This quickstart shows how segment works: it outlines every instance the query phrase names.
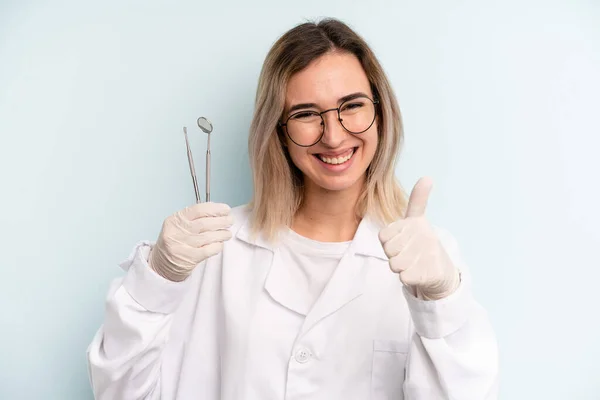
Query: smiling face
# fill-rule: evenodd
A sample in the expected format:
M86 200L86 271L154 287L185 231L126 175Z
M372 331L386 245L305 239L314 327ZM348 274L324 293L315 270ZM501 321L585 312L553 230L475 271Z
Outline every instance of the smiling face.
M358 59L353 54L333 52L325 55L311 63L308 67L292 76L287 86L285 110L283 121L287 120L287 130L286 141L290 156L293 162L303 174L307 188L316 186L329 191L337 191L353 189L363 185L366 171L374 156L377 148L377 122L372 119L374 106L369 99L374 99L370 83ZM321 134L321 120L316 113L327 111L322 115L324 123L324 130L320 141L312 146L302 147L295 143L312 144ZM307 138L315 139L305 143L297 139L297 137ZM341 123L338 119L338 110L331 110L341 106ZM347 131L344 127L354 132L366 130L358 135Z

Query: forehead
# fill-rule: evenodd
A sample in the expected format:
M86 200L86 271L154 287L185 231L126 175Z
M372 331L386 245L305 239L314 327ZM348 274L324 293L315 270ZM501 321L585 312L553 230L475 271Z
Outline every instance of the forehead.
M308 67L292 76L288 83L286 94L286 108L298 103L314 103L322 107L327 107L337 104L338 99L351 93L362 92L371 95L370 85L367 76L358 59L353 54L345 53L329 53L310 63Z

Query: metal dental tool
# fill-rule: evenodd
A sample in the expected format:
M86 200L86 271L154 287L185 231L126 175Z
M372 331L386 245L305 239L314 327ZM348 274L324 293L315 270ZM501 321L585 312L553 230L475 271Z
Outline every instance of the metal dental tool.
M206 161L206 202L210 202L210 163L211 165L210 156L210 135L213 129L213 127L211 123L208 119L204 117L200 117L197 121L199 128L204 132L208 134L207 144Z
M190 171L192 177L194 188L196 199L196 203L200 203L201 202L199 190L196 176L195 171L192 154L189 143L187 132L187 128L183 126L183 130L185 138L187 150L187 154Z

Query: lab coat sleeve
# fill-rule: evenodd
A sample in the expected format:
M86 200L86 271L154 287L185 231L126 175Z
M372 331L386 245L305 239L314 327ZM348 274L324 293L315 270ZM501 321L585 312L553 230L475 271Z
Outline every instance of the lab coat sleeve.
M189 284L189 279L182 282L171 282L156 274L148 265L147 260L152 244L148 242L142 242L137 245L130 256L120 266L127 271L124 278L115 280L111 286L107 298L104 323L96 334L87 351L89 373L94 395L97 400L140 399L159 399L161 391L160 385L161 355L168 337L173 313L181 302Z
M470 288L470 277L467 269L460 257L457 244L453 237L445 231L438 230L440 240L454 263L461 270L461 284L453 294L443 299L435 301L426 301L416 298L406 287L403 294L407 300L414 326L414 332L409 350L404 388L405 400L434 400L441 399L464 400L497 400L498 394L499 357L495 334L485 310L473 298Z

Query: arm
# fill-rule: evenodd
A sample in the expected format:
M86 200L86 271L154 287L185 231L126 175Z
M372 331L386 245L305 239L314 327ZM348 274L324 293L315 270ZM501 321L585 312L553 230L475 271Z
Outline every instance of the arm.
M189 279L182 282L173 282L161 277L148 266L147 260L151 248L148 242L137 245L131 256L120 265L128 271L125 277L114 282L109 290L104 323L95 336L87 351L89 374L95 398L104 400L131 399L159 399L161 390L160 376L162 351L167 341L173 313L181 301L189 284Z
M461 282L457 290L449 296L439 300L429 301L418 299L405 288L404 293L408 303L414 325L415 333L409 349L409 356L407 368L407 377L404 388L406 400L460 399L487 400L496 400L498 395L498 350L495 334L485 311L472 297L470 286L470 274L461 259L456 242L447 232L438 231L440 241L453 262L461 272Z
M199 203L180 211L165 219L161 232L155 245L145 242L138 245L130 256L121 266L128 271L125 278L112 284L107 300L105 321L88 348L89 372L94 394L97 399L115 400L120 399L158 399L166 388L161 386L162 354L168 339L173 317L190 286L199 287L199 282L191 282L196 275L201 281L202 273L189 277L200 264L205 265L208 258L221 252L223 248L223 242L231 238L231 233L228 229L233 223L229 205L216 203Z
M409 350L407 373L404 389L406 400L462 399L485 400L496 400L498 395L498 351L495 336L484 310L472 298L467 287L461 286L452 296L436 301L425 301L417 299L405 290L405 296L408 301L415 327L415 331Z
M495 335L484 310L472 298L468 272L460 257L456 241L447 233L433 227L426 219L425 212L432 185L430 178L421 178L412 190L404 217L392 223L380 231L379 236L389 261L391 270L399 274L400 279L404 285L404 294L410 310L415 332L409 351L405 392L407 400L461 399L492 400L497 398L498 364L498 353Z

